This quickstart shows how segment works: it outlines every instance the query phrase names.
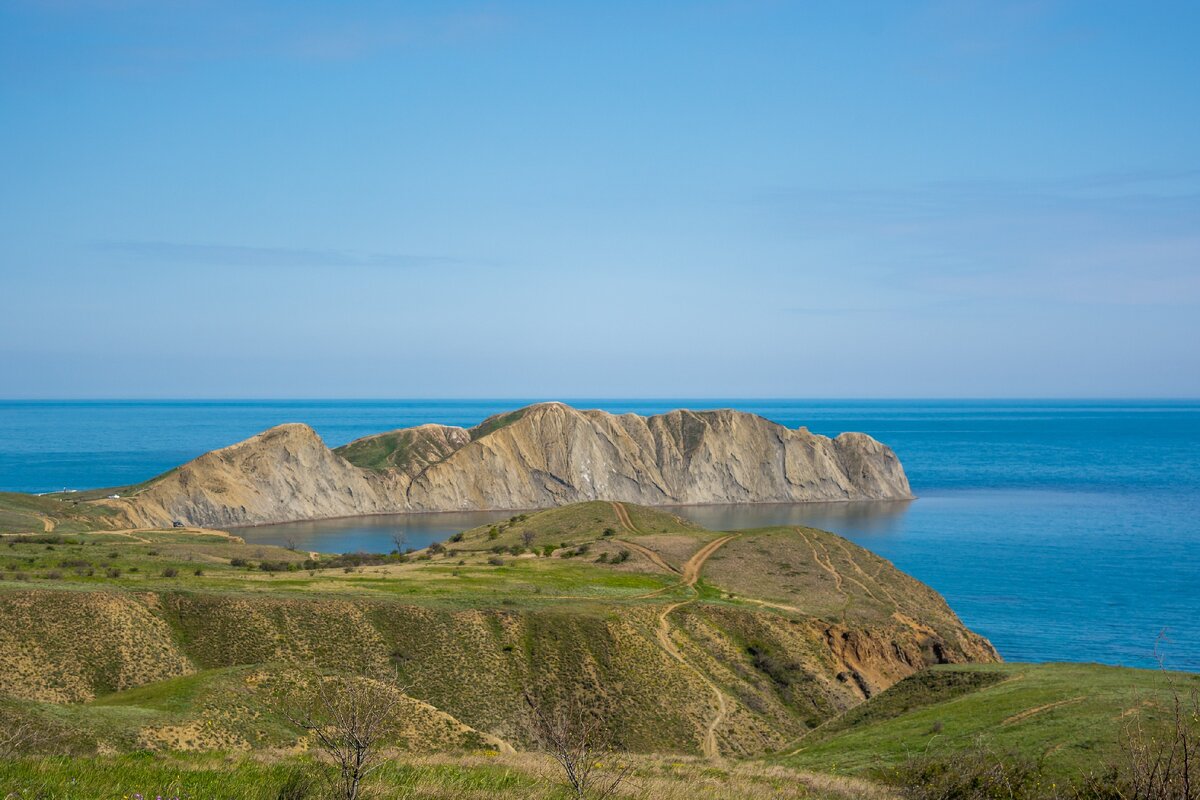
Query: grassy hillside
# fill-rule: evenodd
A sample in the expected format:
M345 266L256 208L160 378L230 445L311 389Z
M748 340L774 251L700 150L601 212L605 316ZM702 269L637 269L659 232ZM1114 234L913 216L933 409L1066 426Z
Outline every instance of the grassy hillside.
M335 449L334 452L355 466L380 472L390 470L396 470L414 476L429 465L442 460L452 453L467 440L465 432L440 426L428 425L388 432L361 438Z
M953 757L957 753L979 745L1000 754L1017 754L1044 765L1048 776L1068 780L1100 768L1115 757L1123 729L1135 719L1151 729L1165 724L1170 716L1173 687L1185 695L1200 688L1200 675L1141 670L1085 664L990 664L934 667L903 680L885 692L805 735L779 759L780 763L803 768L887 777L890 770L916 754Z
M457 733L449 737L426 725L416 737L432 747L455 747L456 736L528 744L521 699L525 690L549 697L587 696L625 749L748 756L768 752L930 661L971 657L960 645L969 632L949 629L948 614L935 603L907 610L925 620L918 626L892 618L873 593L909 580L850 545L852 557L876 570L875 582L846 579L840 606L820 601L831 578L820 560L759 597L753 585L760 550L776 548L789 564L812 552L815 533L780 531L732 535L706 531L662 511L598 502L515 516L501 524L469 530L416 554L335 556L250 545L219 531L143 530L10 537L0 548L0 688L14 702L13 713L39 718L48 730L71 730L56 745L74 752L286 746L296 732L278 728L256 686L296 668L395 673L411 698L437 710ZM871 617L844 613L873 601ZM169 708L152 698L177 698Z
M106 520L112 514L109 509L80 502L82 493L63 494L54 496L41 496L16 493L0 492L0 534L11 533L76 532L91 530L105 526ZM109 493L117 490L103 490Z
M813 772L887 781L914 754L949 757L979 746L1041 761L1050 775L1068 779L1110 757L1128 720L1162 725L1171 687L1200 687L1200 677L1080 665L964 664L993 658L989 645L962 626L939 594L834 534L803 528L710 532L663 511L603 501L519 514L411 554L320 554L249 544L224 532L197 529L69 531L61 500L42 498L32 506L11 506L37 520L56 512L54 531L0 537L0 730L36 730L11 759L0 758L0 788L19 787L18 797L114 797L154 791L206 798L220 779L235 774L238 789L220 796L277 798L285 783L312 770L305 737L280 711L280 695L334 674L386 675L392 692L401 692L403 725L387 742L399 754L380 782L411 797L560 797L545 783L552 770L540 757L515 753L533 745L522 696L527 692L545 703L582 700L636 766L639 797L888 797L878 786L812 776Z

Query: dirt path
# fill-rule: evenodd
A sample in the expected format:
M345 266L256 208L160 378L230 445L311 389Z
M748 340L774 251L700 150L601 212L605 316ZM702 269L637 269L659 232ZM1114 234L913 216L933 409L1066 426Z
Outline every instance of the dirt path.
M613 501L611 504L620 523L627 532L636 534L641 533L633 524L628 514L627 510L622 503Z
M681 575L680 570L666 562L657 552L641 545L626 540L618 539L614 539L613 541L634 550L648 559L656 566L665 571L677 575Z
M816 544L801 529L797 528L796 532L802 536L811 549L814 561L817 565L831 575L835 583L837 591L844 596L846 595L842 577L834 567L826 552L823 561L821 555L818 551Z
M698 581L704 564L714 552L736 536L738 534L730 534L707 544L699 550L684 564L682 576L684 584L693 588Z
M41 518L42 523L45 533L53 533L56 527L56 522L50 517L46 516Z
M701 743L702 752L706 758L718 760L721 756L716 731L729 714L730 704L726 695L704 672L689 662L671 637L670 614L678 608L694 601L694 598L666 606L659 616L656 637L663 650L673 659L694 673L711 691L716 701L717 711L706 727ZM694 591L705 563L714 552L738 534L731 534L708 543L694 554L684 565L681 583Z
M680 570L666 562L659 553L642 545L621 539L612 540L627 547L645 557L655 565L664 571L674 574L679 575ZM621 526L629 533L638 534L642 533L633 524L623 503L612 501L611 505Z
M1081 702L1086 699L1085 695L1062 700L1040 706L1034 707L1018 713L1007 718L1000 723L1003 727L1015 724L1036 715L1056 708Z
M134 533L135 529L126 529L122 530L101 531L101 533L122 536L129 538L137 542L147 544L153 543L149 539L139 536Z

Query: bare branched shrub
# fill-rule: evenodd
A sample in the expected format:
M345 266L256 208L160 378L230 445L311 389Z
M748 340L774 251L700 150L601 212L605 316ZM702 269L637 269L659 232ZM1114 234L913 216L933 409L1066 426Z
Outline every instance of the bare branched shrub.
M384 680L354 676L318 677L303 693L285 698L281 705L282 714L294 725L310 733L316 747L336 768L331 787L337 797L347 800L358 800L361 796L363 781L383 764L382 745L397 732L403 693L396 685Z
M391 538L396 554L404 554L407 542L407 534L402 531L396 531L391 534Z
M34 721L29 719L6 715L0 719L0 759L9 759L22 755L26 755L35 750L42 744L45 738L45 729Z
M1089 775L1085 781L1083 794L1089 797L1117 800L1200 800L1200 689L1181 690L1174 678L1170 676L1169 718L1164 726L1148 726L1142 713L1132 713L1122 733L1119 756L1099 775Z
M540 701L527 690L524 697L531 734L538 747L551 756L561 769L573 797L579 800L603 800L614 796L631 771L632 764L611 763L616 756L607 727L602 717L575 699L551 705ZM598 771L606 760L610 762L608 770Z

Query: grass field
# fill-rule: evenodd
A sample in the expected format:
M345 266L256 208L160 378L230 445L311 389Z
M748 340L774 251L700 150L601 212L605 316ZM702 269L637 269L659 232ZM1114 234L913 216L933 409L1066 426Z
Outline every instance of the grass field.
M1019 754L1044 765L1049 775L1069 779L1100 768L1115 757L1124 726L1138 717L1149 728L1166 724L1170 717L1173 688L1186 695L1200 687L1200 675L1081 664L997 664L934 667L905 680L878 696L803 736L778 763L840 773L885 776L897 765L917 754L948 755L979 745L999 753Z
M265 760L240 756L142 756L61 759L22 759L0 762L0 783L14 800L52 797L56 800L129 800L136 797L187 800L271 800L319 797L322 785L309 759L293 757ZM639 757L617 757L612 766L630 763L633 769L618 797L663 800L758 800L765 797L793 800L889 800L894 795L880 786L857 780L820 775L780 767L750 764L713 765L689 757ZM573 796L566 791L549 758L532 754L506 754L478 751L432 756L398 754L371 779L369 796L416 800L563 800Z

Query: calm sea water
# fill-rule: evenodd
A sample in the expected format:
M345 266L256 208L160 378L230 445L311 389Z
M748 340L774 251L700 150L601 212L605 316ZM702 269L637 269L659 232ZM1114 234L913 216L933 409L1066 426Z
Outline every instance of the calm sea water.
M1065 660L1153 666L1156 645L1170 667L1200 670L1200 402L900 401L576 400L575 405L650 414L678 407L734 407L829 435L860 429L895 447L920 498L910 503L688 508L680 510L708 527L730 529L791 522L834 530L885 557L942 592L968 625L991 639L1008 660ZM0 490L39 491L124 484L143 480L196 455L286 421L307 421L333 446L368 433L424 422L469 425L523 401L85 402L0 402ZM337 551L392 549L392 534L402 530L415 547L503 514L445 514L357 519L243 530L248 540L278 544L290 538L314 550Z

